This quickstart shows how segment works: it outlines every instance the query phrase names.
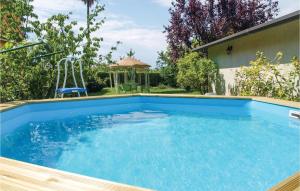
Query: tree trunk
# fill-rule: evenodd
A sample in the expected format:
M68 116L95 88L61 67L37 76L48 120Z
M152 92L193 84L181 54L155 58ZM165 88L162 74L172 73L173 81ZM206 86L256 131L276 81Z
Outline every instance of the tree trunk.
M90 2L91 1L87 0L87 4L86 2L87 8L87 16L86 14L87 18L86 17L87 21L87 51L89 52L90 48L91 39L90 38L90 25L89 21L90 7ZM91 68L91 64L89 58L87 58L88 62L88 66L89 70ZM88 54L89 57L89 53Z
M90 29L89 24L89 19L90 5L88 0L86 6L87 4L87 39L89 44L90 36L90 31L89 27Z

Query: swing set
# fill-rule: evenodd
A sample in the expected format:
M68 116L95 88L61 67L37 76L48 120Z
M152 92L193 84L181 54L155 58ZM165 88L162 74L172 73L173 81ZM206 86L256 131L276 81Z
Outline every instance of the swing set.
M85 93L86 96L88 96L83 76L82 61L74 56L67 56L59 61L57 64L57 78L54 98L58 97L63 98L65 93L66 94L70 94L77 93L78 97L80 97L80 93ZM31 47L44 44L48 47L48 44L42 41L34 43L16 47L10 49L0 50L0 54L4 54L9 52L21 50L22 49ZM71 65L71 69L73 78L74 87L66 87L67 82L68 72L69 65ZM75 69L74 65L78 63L79 65L79 71L82 84L83 88L78 86L75 74ZM60 79L60 66L63 62L64 64L64 79L63 86L59 89ZM63 51L56 51L58 52L54 52L41 55L35 57L32 59L38 59L55 55L63 53Z

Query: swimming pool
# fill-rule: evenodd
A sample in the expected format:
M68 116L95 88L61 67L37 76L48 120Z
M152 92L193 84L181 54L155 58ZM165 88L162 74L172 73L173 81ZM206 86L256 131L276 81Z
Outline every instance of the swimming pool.
M123 183L164 191L205 190L240 190L247 191L266 190L278 182L300 170L300 121L288 117L288 111L297 109L248 100L179 98L149 97L137 96L122 98L29 104L1 113L1 156L44 166Z

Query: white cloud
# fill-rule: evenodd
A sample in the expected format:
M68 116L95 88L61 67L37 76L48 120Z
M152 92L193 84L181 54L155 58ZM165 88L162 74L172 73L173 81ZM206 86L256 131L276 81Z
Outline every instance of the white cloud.
M125 55L131 47L136 53L136 57L154 66L157 56L157 51L163 50L166 46L165 36L162 32L163 28L153 28L145 26L140 26L131 18L124 15L120 15L112 13L105 11L102 16L107 18L105 23L102 28L98 31L94 33L94 36L105 38L101 49L101 53L107 53L110 49L110 47L115 45L117 41L121 41L122 43L119 48L114 57L117 59L118 58ZM64 13L73 12L71 19L76 19L78 22L78 28L86 24L85 16L86 12L86 8L84 4L78 0L34 0L33 4L35 8L35 12L38 14L39 18L43 21L49 17L54 14L60 13Z
M166 46L165 36L162 32L162 29L156 28L142 27L138 25L132 20L128 18L121 16L114 15L113 18L108 17L107 21L104 25L102 29L96 34L104 38L105 44L108 47L104 48L107 49L117 41L121 41L122 43L120 48L116 54L116 58L118 58L125 55L131 47L136 53L136 57L152 65L154 65L157 55L157 51L163 50Z
M166 7L170 7L171 5L172 0L153 0L154 2L155 3L156 3L162 6Z
M280 11L278 16L282 16L298 10L299 12L300 8L300 1L292 0L280 0L279 3L279 7Z
M39 17L41 20L45 20L46 19L50 16L54 14L61 13L69 13L67 12L79 13L85 10L85 6L84 3L78 0L34 0L32 3L33 7L34 5L35 12ZM84 15L87 12L83 12Z

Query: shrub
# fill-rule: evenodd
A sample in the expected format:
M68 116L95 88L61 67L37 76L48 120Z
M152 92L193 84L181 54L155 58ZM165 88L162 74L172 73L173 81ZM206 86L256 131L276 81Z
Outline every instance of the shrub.
M291 61L291 67L288 72L284 72L280 70L279 65L283 56L282 52L278 52L273 60L266 57L263 52L257 52L256 59L250 62L250 67L241 67L239 71L236 74L236 80L235 78L237 94L245 96L261 96L278 98L292 100L300 100L300 95L299 84L300 68L299 60L295 56Z
M173 62L172 61L169 54L169 51L162 51L158 53L158 57L156 62L160 75L160 81L164 84L168 86L175 87L177 86L176 79L177 71L177 67L175 63Z
M179 84L186 89L190 89L191 88L199 90L202 94L206 93L212 90L212 84L216 79L218 72L218 68L216 64L211 60L203 57L199 53L195 52L191 52L193 53L189 53L179 60L177 64L178 69L177 80L178 84Z
M150 72L149 74L150 82L150 86L158 86L163 80L160 75L160 73L154 72Z
M12 52L8 54L0 54L0 88L1 102L11 101L16 100L25 99L29 99L42 98L49 97L53 90L55 85L55 77L56 73L53 69L54 66L53 63L49 62L42 61L37 63L33 62L30 55L34 51L30 52L26 49L22 49L17 52ZM13 46L9 43L6 43L6 47L9 47Z
M96 65L85 71L87 78L87 83L86 87L88 92L93 92L91 93L100 92L104 87L109 86L109 73L105 72L102 71L106 69L101 65Z

